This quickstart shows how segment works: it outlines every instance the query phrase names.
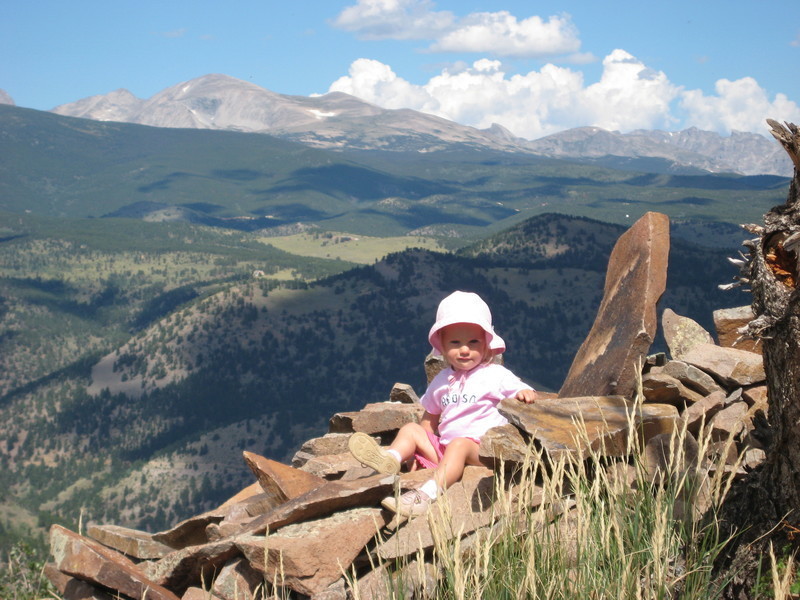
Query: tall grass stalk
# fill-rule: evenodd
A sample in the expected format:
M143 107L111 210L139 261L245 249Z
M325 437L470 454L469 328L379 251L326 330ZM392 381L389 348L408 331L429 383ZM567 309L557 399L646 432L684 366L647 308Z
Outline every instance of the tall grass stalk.
M702 426L695 451L684 423L678 426L664 447L662 461L648 459L640 436L629 436L625 458L609 459L604 448L590 449L585 425L578 419L576 445L584 449L575 457L548 462L542 452L532 447L529 458L512 480L498 473L495 491L493 525L464 538L449 528L448 502L436 502L428 515L435 541L430 560L441 575L437 588L416 595L442 599L572 599L576 598L707 599L720 596L724 582L714 580L712 565L727 540L721 539L715 513L731 486L735 468L726 468L722 457L715 465L702 464L712 438ZM410 585L398 585L396 577L404 572L400 563L388 596L392 598L408 597ZM629 413L629 431L637 431L636 415L641 409L641 399Z

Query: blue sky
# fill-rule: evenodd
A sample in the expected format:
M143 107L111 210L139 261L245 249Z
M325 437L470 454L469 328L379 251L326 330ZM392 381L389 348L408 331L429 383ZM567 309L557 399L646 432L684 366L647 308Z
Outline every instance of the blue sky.
M567 1L405 0L180 1L6 0L0 10L0 85L18 106L47 110L64 103L124 88L145 99L168 87L210 73L224 73L282 94L311 95L343 90L386 108L414 108L480 128L496 122L530 140L571 127L593 125L613 130L654 129L678 130L691 126L726 134L733 130L766 132L765 117L800 122L800 0Z

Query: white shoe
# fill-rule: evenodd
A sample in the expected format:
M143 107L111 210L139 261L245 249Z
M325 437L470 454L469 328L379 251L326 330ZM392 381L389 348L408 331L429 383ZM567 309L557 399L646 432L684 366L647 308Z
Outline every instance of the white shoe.
M402 494L398 497L394 496L390 496L386 498L381 502L382 506L402 516L407 517L417 516L425 513L435 500L419 489L412 489Z
M400 470L401 466L399 461L391 454L385 450L370 436L361 432L356 432L348 439L348 446L352 455L363 464L381 473L390 474L397 474Z

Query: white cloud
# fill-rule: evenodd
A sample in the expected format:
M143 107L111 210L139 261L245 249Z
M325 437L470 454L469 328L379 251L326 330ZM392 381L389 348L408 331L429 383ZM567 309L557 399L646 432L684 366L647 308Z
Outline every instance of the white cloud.
M783 94L776 94L773 100L769 99L765 90L760 87L756 80L751 77L746 77L733 81L722 79L717 81L715 86L716 96L706 96L699 90L690 90L683 93L679 105L688 113L685 122L686 126L695 126L701 129L725 132L733 130L758 132L763 134L767 131L766 118L772 118L779 121L800 121L800 106Z
M432 52L469 52L489 54L497 56L532 57L576 53L580 47L578 32L568 15L552 16L545 20L538 16L520 20L506 11L473 13L458 20L450 11L435 11L432 0L357 0L356 4L345 8L333 22L334 26L353 32L363 39L377 40L384 39L429 39L433 41L428 50ZM578 60L585 58L575 54Z
M344 91L385 108L410 108L437 115L464 124L484 129L498 122L518 136L533 139L576 126L593 125L609 129L664 128L672 123L668 105L678 92L663 73L652 71L625 51L616 50L603 61L604 71L599 83L585 87L582 72L549 64L536 71L508 76L499 60L480 59L467 68L456 70L446 69L422 85L415 85L399 77L386 65L375 60L360 59L351 65L348 75L331 84L330 91Z
M521 21L506 11L492 13L486 12L471 14L457 23L456 27L442 36L429 47L430 51L443 52L467 52L486 53L498 56L537 57L575 52L581 47L577 31L568 16L552 16L546 21L536 15Z
M352 63L347 76L341 77L331 85L329 90L346 92L384 108L408 108L436 115L463 124L485 129L498 122L519 137L534 139L573 127L594 126L609 130L630 131L636 129L681 129L692 126L726 135L732 130L751 131L766 134L765 118L800 122L800 106L779 93L772 100L753 78L745 78L735 81L721 80L716 83L716 95L705 96L700 90L685 90L669 81L665 73L652 69L624 50L617 49L605 57L599 81L586 85L582 71L549 64L528 73L508 75L501 61L485 58L466 65L446 68L419 86L400 77L387 65L372 59L360 59Z
M368 40L391 39L433 39L449 28L456 18L448 11L432 11L433 3L429 0L358 0L356 4L345 8L333 22L334 26L356 33L362 38Z

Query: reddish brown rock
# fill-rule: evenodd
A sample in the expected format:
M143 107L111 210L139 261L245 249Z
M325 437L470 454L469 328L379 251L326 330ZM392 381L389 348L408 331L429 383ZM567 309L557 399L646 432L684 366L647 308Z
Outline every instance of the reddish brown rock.
M750 306L739 307L715 310L713 313L713 318L720 346L740 349L761 354L761 344L758 340L746 337L739 331L748 325L750 321L754 319L754 315Z
M699 369L682 361L675 360L670 360L664 366L660 373L673 377L690 389L695 391L704 396L706 396L716 391L722 391L722 389L710 375Z
M259 483L257 482L245 488L224 502L219 508L222 509L228 506L248 501L254 496L264 493Z
M701 427L706 427L716 413L723 409L726 404L726 396L724 392L720 390L712 393L701 400L687 407L681 414L681 419L685 421L687 430L695 436L699 435Z
M387 522L387 514L379 509L362 507L341 511L329 517L290 525L268 536L260 535L243 536L237 540L237 545L252 567L264 573L268 581L274 581L299 593L312 596L323 591L342 576L366 545Z
M189 587L184 593L181 597L181 600L224 600L210 592L203 589L199 587Z
M765 382L765 374L762 355L733 348L725 348L711 344L697 344L683 356L683 360L709 373L725 385L732 389L736 387L748 386Z
M497 516L492 504L495 482L493 471L485 468L468 466L465 470L461 480L448 488L443 496L431 505L426 515L413 518L389 538L378 545L376 552L381 559L386 560L415 554L420 550L425 550L434 546L434 529L439 539L443 541L463 536L491 522L493 516Z
M62 572L52 563L47 563L43 569L43 573L51 583L59 592L64 600L114 600L112 596L84 581L75 578Z
M204 582L210 582L221 567L237 554L237 550L232 540L221 540L197 546L191 546L174 552L155 562L149 562L141 567L147 578L169 589L183 591L189 587L200 585Z
M222 600L253 600L258 598L257 594L260 588L263 589L264 583L263 574L252 567L245 558L235 558L221 568L213 583L211 591L214 595Z
M146 577L131 560L127 559L123 555L104 546L58 525L52 525L50 532L50 549L58 569L68 575L118 592L136 600L142 600L145 596L149 600L179 600L174 593Z
M683 356L697 344L714 344L714 340L710 333L692 319L678 315L670 309L665 309L662 316L662 327L664 336L670 351L671 357L676 360L683 360Z
M315 456L302 465L301 469L321 478L329 480L347 480L372 475L376 472L368 467L364 467L348 450L342 454Z
M679 380L662 372L660 373L651 373L645 374L642 378L642 391L646 401L649 402L671 404L682 409L687 404L691 404L701 400L703 396L683 385Z
M727 439L729 435L736 436L744 430L746 426L745 418L747 414L748 408L746 402L739 401L734 403L718 412L711 420L709 424L711 431L712 439L719 441Z
M292 466L299 469L314 457L343 454L348 452L348 441L351 433L328 433L323 436L311 439L302 444L300 448L292 459Z
M263 490L274 502L275 507L292 498L299 496L324 484L325 480L309 473L266 458L250 452L244 451L243 455L245 462L254 474Z
M94 525L90 524L87 528L87 536L130 557L141 559L158 559L173 551L173 548L154 540L152 534L114 525Z
M411 385L403 383L395 383L390 393L389 401L394 402L412 404L419 403L419 398Z
M398 429L408 422L418 422L424 411L421 405L389 402L367 404L361 411L353 412L344 412L335 414L330 420L329 433L342 433L363 432L369 434L387 433Z
M379 475L373 476L351 481L332 481L303 495L288 501L270 512L240 524L232 524L228 528L221 524L219 534L224 537L235 535L262 535L266 530L275 531L281 527L294 523L331 514L337 511L359 506L377 506L384 497L391 492L395 477L391 475Z
M526 460L531 461L529 444L525 440L517 427L511 424L493 428L486 432L482 438L479 448L479 455L483 464L490 468L499 468L501 464L511 467L523 464Z
M665 289L669 243L669 221L666 215L648 212L619 238L610 256L602 301L590 332L578 351L559 393L559 397L577 397L618 395L632 397L636 388L637 372L653 341L657 325L656 304Z
M525 404L513 399L503 400L498 409L509 421L532 437L554 460L565 454L572 458L586 455L589 449L600 452L608 456L622 456L627 454L630 431L629 414L633 414L633 424L636 431L645 441L658 434L671 432L675 427L678 417L677 409L670 405L644 403L639 410L635 409L634 403L618 396L543 399L531 404ZM576 422L585 428L586 437L577 434Z

